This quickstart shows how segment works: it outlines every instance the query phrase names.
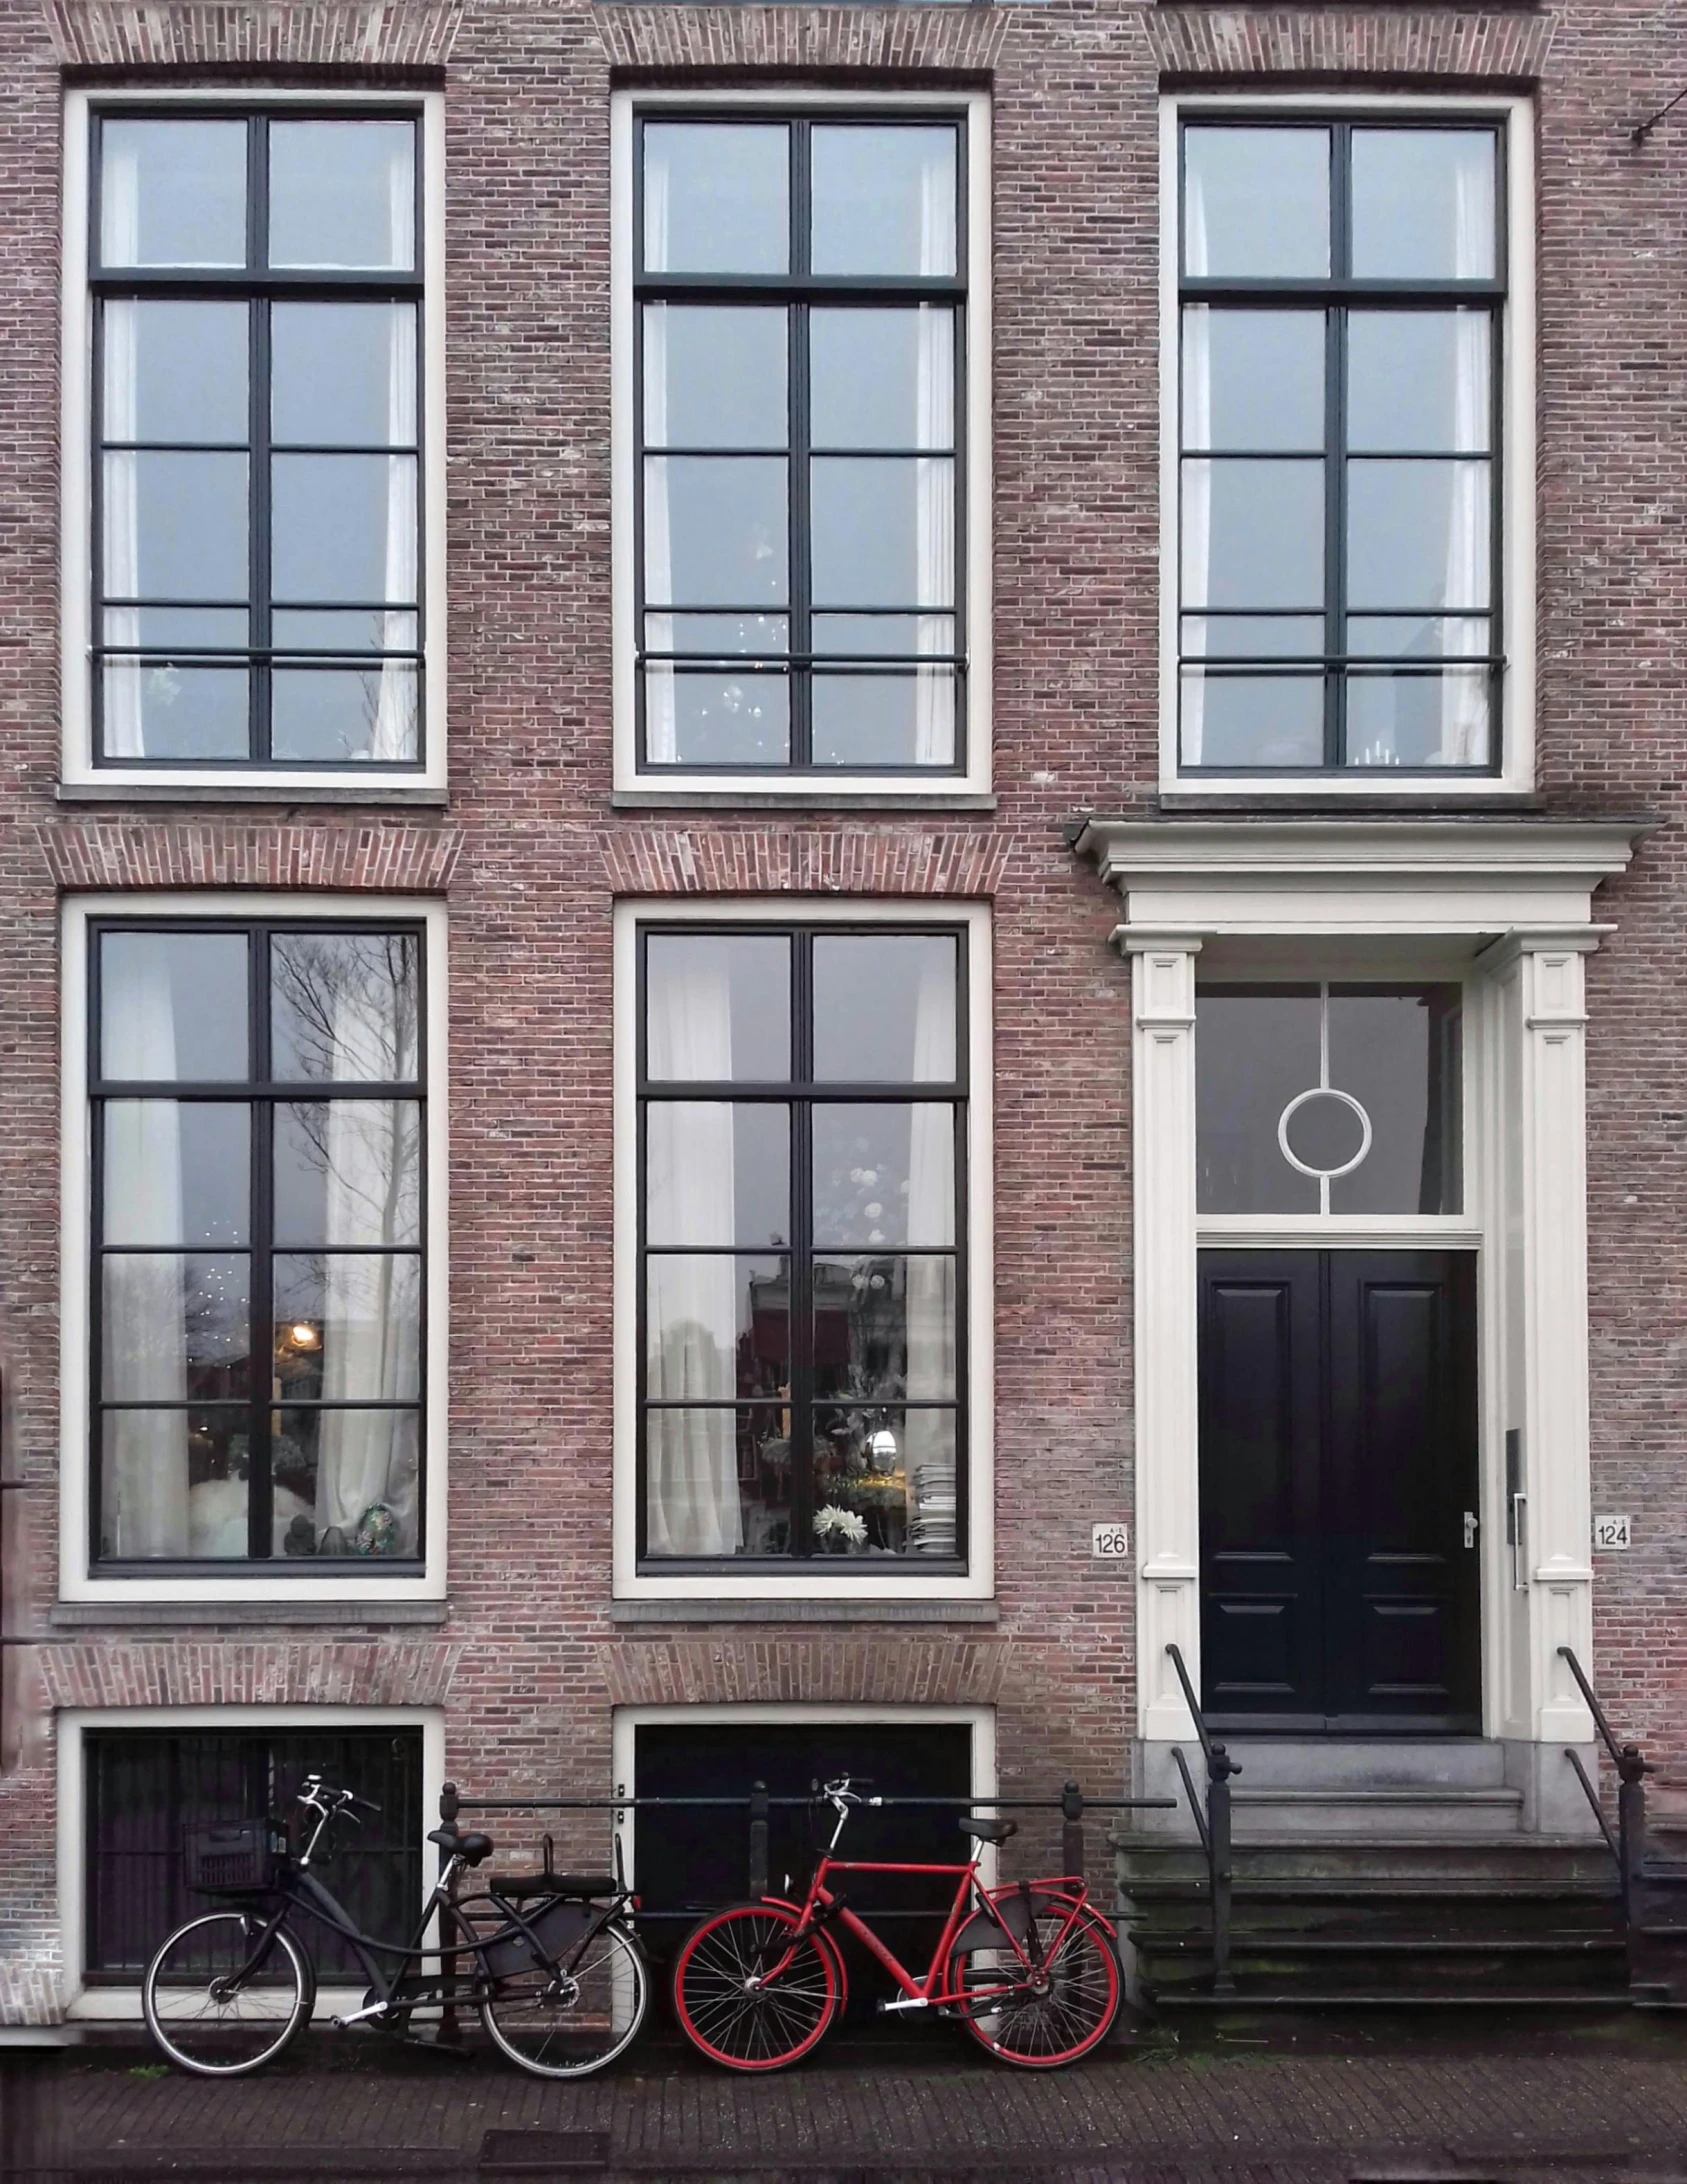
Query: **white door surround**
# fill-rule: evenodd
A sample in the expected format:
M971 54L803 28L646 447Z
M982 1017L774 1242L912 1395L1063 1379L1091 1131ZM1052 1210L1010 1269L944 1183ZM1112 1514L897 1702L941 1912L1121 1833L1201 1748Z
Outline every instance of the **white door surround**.
M1556 1648L1591 1656L1591 1583L1587 1346L1583 959L1612 927L1594 922L1593 890L1627 866L1645 822L1482 817L1088 819L1073 844L1125 898L1116 942L1132 960L1136 1514L1138 1545L1138 1735L1148 1747L1191 1738L1194 1730L1164 1648L1175 1640L1199 1689L1200 1636L1196 1306L1195 973L1462 977L1466 993L1466 1214L1462 1221L1350 1220L1347 1241L1465 1240L1480 1251L1479 1367L1484 1730L1491 1737L1548 1748L1588 1742L1593 1726ZM1257 1222L1259 1242L1290 1242L1293 1220ZM1509 1490L1521 1491L1519 1541L1508 1543ZM1519 1434L1520 1476L1506 1477L1506 1433Z

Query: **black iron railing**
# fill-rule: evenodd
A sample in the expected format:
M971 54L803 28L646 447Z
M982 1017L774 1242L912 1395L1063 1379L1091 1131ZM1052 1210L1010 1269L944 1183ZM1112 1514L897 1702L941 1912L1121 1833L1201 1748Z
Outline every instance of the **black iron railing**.
M1575 1748L1566 1747L1566 1756L1581 1784L1617 1868L1624 1926L1632 1973L1642 1920L1643 1872L1647 1839L1645 1778L1650 1771L1638 1744L1620 1743L1572 1648L1566 1645L1558 1648L1585 1700L1617 1776L1617 1828L1614 1836L1596 1787Z
M1232 1890L1233 1886L1231 1778L1243 1770L1229 1755L1225 1745L1211 1737L1179 1647L1174 1643L1165 1647L1180 1682L1199 1740L1207 1775L1204 1813L1183 1749L1174 1745L1171 1754L1183 1781L1208 1868L1212 1942L1212 1992L1223 1995L1236 1991L1230 1968Z

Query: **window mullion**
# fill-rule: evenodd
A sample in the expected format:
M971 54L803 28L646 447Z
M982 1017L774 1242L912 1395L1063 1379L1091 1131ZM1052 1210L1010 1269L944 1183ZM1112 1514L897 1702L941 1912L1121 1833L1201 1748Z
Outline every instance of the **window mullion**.
M249 754L254 761L267 761L270 751L270 665L268 657L271 632L269 597L269 425L270 301L267 293L254 291L250 307L249 397L247 514L249 531L248 641L254 651L249 679ZM248 259L252 278L260 279L268 259L268 118L261 114L251 117L248 144Z
M248 1552L253 1560L270 1560L273 1548L273 1464L274 1330L272 1232L274 1099L260 1096L251 1101L249 1238L251 1250L249 1375ZM258 1082L270 1082L268 986L268 940L265 928L252 930L249 981L252 1065Z
M791 1406L791 1500L789 1553L803 1559L811 1558L814 1550L813 1515L815 1505L813 1400L815 1381L812 1352L813 1306L812 1097L800 1091L791 1103L791 1248L789 1353ZM797 1084L812 1086L813 1019L812 934L801 931L793 933L792 1075Z
M1326 315L1326 381L1325 584L1326 606L1325 648L1328 659L1325 694L1325 765L1338 769L1346 763L1347 674L1345 665L1347 488L1348 470L1346 455L1347 423L1346 381L1347 315L1345 306L1333 303Z
M788 548L788 580L791 652L806 661L812 652L810 441L812 437L809 398L809 304L797 302L790 310L788 342L789 398L787 435L789 543ZM801 771L812 764L812 668L806 664L788 669L791 679L791 765Z

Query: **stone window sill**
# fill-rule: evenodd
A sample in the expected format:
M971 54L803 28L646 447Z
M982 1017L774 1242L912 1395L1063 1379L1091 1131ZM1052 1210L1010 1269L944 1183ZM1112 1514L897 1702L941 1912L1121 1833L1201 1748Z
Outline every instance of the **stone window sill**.
M369 1627L438 1626L451 1619L451 1602L443 1600L370 1601L366 1599L296 1601L256 1599L248 1601L58 1601L49 1609L48 1620L55 1628L164 1629L183 1627L253 1628L287 1626L332 1627L343 1631Z
M610 1620L615 1625L662 1625L708 1623L783 1623L972 1624L993 1625L1000 1619L996 1602L975 1600L767 1599L723 1599L695 1598L616 1600L611 1603Z

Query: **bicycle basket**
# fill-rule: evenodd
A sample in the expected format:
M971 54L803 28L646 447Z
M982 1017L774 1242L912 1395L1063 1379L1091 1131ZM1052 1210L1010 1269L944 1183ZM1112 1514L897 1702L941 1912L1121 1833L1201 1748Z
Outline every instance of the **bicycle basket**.
M483 1962L488 1975L507 1976L541 1967L544 1960L565 1962L600 1913L599 1907L576 1900L553 1899L525 1918L546 1955L542 1960L525 1934L519 1932L506 1936L484 1949Z
M273 1845L270 1824L260 1820L189 1829L183 1835L184 1877L188 1889L206 1893L251 1893L267 1889L272 1881Z

